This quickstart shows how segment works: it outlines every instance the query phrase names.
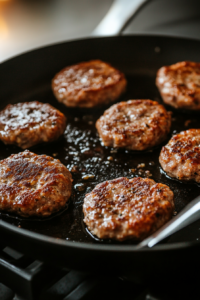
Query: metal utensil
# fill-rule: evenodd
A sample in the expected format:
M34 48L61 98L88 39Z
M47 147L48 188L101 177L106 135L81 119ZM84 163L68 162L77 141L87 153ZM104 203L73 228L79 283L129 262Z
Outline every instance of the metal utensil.
M152 247L167 237L183 228L200 219L200 196L196 198L191 202L176 216L171 220L168 222L157 231L149 237L144 240L140 243L138 244L137 248L139 249L147 246L147 247L151 248Z
M150 0L115 0L106 15L100 23L95 29L92 33L92 35L97 36L104 36L117 35L121 33L126 26L129 21L133 18L138 11L145 3L149 1Z

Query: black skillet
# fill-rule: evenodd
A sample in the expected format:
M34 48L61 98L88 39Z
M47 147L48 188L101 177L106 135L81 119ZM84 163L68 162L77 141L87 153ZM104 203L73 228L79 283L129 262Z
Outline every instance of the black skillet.
M59 109L67 116L68 123L64 136L54 143L35 147L30 150L38 154L47 154L57 158L70 169L73 175L74 185L73 192L68 209L48 219L21 219L16 216L0 213L0 232L2 241L20 251L43 261L52 263L62 267L84 271L93 271L106 275L112 273L125 276L132 279L149 281L162 280L167 276L176 280L177 276L186 279L194 274L194 266L200 267L199 253L200 249L200 221L196 222L175 234L160 244L151 249L136 250L134 241L120 243L100 240L90 235L83 223L82 205L85 193L90 192L97 183L122 176L132 177L137 176L145 177L144 170L149 170L154 180L168 185L173 191L175 196L176 214L188 203L200 194L200 187L194 183L185 183L176 181L169 178L163 173L158 162L158 158L162 145L148 152L136 152L124 150L116 150L101 146L95 127L95 122L107 107L91 109L78 109L67 108L56 101L51 90L51 79L63 67L83 61L94 59L100 59L108 62L125 73L128 83L127 91L118 101L125 101L129 99L150 99L162 102L155 84L156 71L162 66L185 60L200 61L200 41L157 36L137 36L92 38L63 43L43 48L26 53L2 63L0 67L1 86L0 91L0 110L10 103L38 100L42 102L47 102ZM173 111L172 129L168 139L175 133L190 128L200 128L199 114ZM12 154L22 151L18 148L0 143L0 160ZM139 163L145 163L145 169L137 168ZM83 179L88 174L95 176L87 180ZM127 5L133 5L134 2L127 1ZM125 13L124 21L130 17ZM130 172L132 168L137 169L135 173ZM107 24L109 18L100 26ZM125 5L122 1L121 11Z
M145 163L145 170L149 170L154 180L168 185L174 191L176 209L177 213L188 203L200 193L200 187L194 183L183 183L168 178L162 171L158 162L158 158L162 145L148 152L136 152L124 150L120 150L115 153L112 148L103 147L100 143L95 127L95 121L104 111L105 107L93 109L75 109L67 108L56 101L51 90L51 80L55 73L65 66L97 58L108 62L125 73L128 81L127 91L118 101L141 98L148 98L162 102L155 84L156 71L162 66L185 60L200 61L200 41L156 36L119 36L121 37L95 38L73 41L38 49L11 59L1 64L0 69L1 86L0 90L1 110L9 103L37 100L51 104L65 113L68 119L68 124L64 136L58 141L51 144L41 145L31 149L34 153L51 155L57 158L73 172L74 186L69 208L58 215L46 220L26 220L2 213L0 223L1 240L21 251L44 261L53 263L60 266L84 271L94 270L100 272L114 272L118 274L131 274L136 277L148 280L158 278L167 274L181 276L186 267L192 270L191 266L200 265L199 255L200 247L200 225L199 221L178 232L159 245L151 249L136 250L132 241L121 243L99 240L89 234L83 223L82 205L85 193L89 192L97 183L122 176L132 177L137 176L145 177L142 169L132 174L129 169L136 168L139 163ZM173 111L172 129L168 139L175 133L190 128L199 128L199 114ZM19 153L20 149L13 146L6 146L1 142L0 159L7 157L12 153ZM91 174L95 177L88 180L81 178L86 174ZM107 160L109 156L113 156L113 160Z

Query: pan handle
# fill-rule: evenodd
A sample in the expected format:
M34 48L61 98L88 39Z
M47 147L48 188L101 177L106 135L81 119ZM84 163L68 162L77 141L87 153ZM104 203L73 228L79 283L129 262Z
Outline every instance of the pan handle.
M112 5L108 12L101 22L100 23L94 30L92 33L92 36L102 36L119 35L125 28L129 22L143 5L150 0L115 0Z
M151 248L152 247L170 235L185 227L194 222L200 219L200 196L196 198L185 207L178 215L168 222L157 231L149 237L137 245L136 248L139 249L143 248L147 246Z

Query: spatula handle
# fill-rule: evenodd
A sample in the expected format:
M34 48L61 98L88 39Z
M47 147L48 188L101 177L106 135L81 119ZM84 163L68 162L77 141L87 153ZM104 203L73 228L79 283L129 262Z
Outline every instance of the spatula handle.
M162 240L174 233L194 222L200 219L200 196L196 198L185 207L178 215L168 222L152 235L151 236L144 240L139 244L137 246L138 249L147 246L151 248Z
M95 29L92 33L92 35L97 36L104 36L117 35L121 33L125 28L128 23L133 17L136 13L145 3L149 1L150 0L115 0L112 5L108 12L101 22L100 23Z

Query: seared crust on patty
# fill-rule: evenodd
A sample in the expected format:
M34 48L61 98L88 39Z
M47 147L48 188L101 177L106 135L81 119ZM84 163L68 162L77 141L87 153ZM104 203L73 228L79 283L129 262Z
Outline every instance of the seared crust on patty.
M118 70L114 68L110 65L100 60L93 60L88 62L84 62L74 65L65 68L55 75L52 81L52 89L54 94L58 101L63 103L67 106L76 107L76 106L83 107L93 107L99 105L108 103L117 99L125 90L127 83L123 73Z
M193 110L200 110L200 63L193 62L187 61L183 61L170 66L165 66L158 70L157 74L156 83L164 102L176 108L186 109Z
M0 139L6 144L14 144L24 149L28 148L42 142L50 142L55 140L61 135L62 135L66 127L66 117L58 110L53 107L49 104L41 103L37 101L31 102L19 103L12 105L10 104L6 106L6 108L0 112Z
M58 160L45 155L37 155L27 150L18 154L14 154L6 159L0 161L0 210L17 214L24 217L34 216L45 217L64 208L71 195L72 183L72 176L66 167Z
M103 116L98 119L96 123L96 127L105 146L122 147L133 150L145 150L161 143L166 137L170 130L171 122L171 113L166 111L166 109L155 101L149 100L128 100L130 101L117 103L104 112Z
M165 185L146 178L145 179L138 177L131 179L124 177L123 177L112 180L103 182L97 185L93 191L86 195L83 206L84 220L90 231L99 238L107 239L108 238L115 239L121 241L128 239L141 240L157 230L159 228L171 218L174 208L173 193L168 186Z
M164 171L170 176L176 178L180 180L193 180L199 183L200 181L200 146L199 148L200 142L200 129L189 129L189 130L181 132L178 134L173 136L166 146L163 147L160 154L159 161Z

